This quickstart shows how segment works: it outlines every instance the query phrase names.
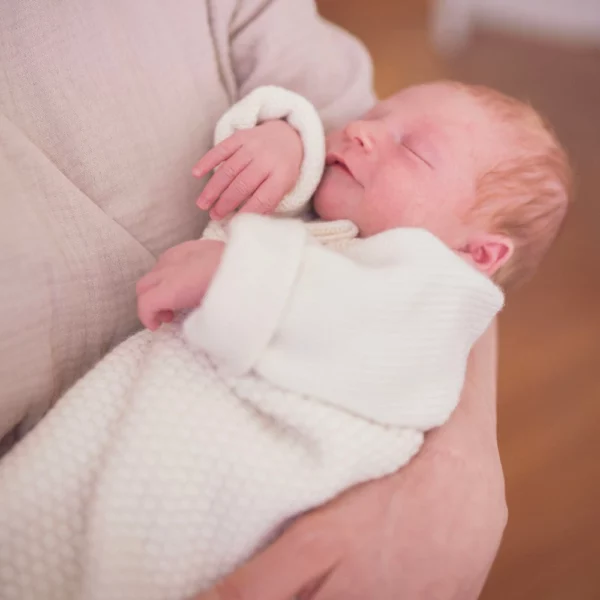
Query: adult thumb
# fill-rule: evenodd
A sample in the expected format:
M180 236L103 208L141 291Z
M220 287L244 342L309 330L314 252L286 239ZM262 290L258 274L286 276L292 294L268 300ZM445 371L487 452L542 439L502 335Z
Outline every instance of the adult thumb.
M332 571L341 556L341 549L335 540L335 536L327 536L329 528L319 527L321 519L309 515L299 521L270 546L224 579L211 589L194 598L194 600L291 600L314 582L321 579Z

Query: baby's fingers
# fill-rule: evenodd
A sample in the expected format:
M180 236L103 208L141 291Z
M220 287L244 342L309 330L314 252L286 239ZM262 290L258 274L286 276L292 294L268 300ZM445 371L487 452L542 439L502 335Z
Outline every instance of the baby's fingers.
M168 322L168 315L176 309L176 301L177 289L167 281L164 280L149 288L138 296L138 316L143 325L151 331L157 330L163 322Z
M203 210L208 210L244 168L248 166L252 159L251 154L240 150L223 163L208 182L199 197L197 203L198 207Z
M250 198L245 204L240 211L245 213L268 214L272 213L281 201L287 191L284 183L280 180L275 175L271 174L263 182L254 192Z
M266 180L269 175L267 171L258 167L254 160L243 170L238 175L221 195L212 209L210 213L211 218L217 220L222 219L228 216L238 208L254 194L259 186Z
M208 151L198 162L193 169L192 174L196 177L200 178L208 174L211 170L215 169L218 165L232 156L242 146L241 136L234 134Z
M174 312L170 310L163 310L158 313L157 318L161 323L171 323L174 319Z

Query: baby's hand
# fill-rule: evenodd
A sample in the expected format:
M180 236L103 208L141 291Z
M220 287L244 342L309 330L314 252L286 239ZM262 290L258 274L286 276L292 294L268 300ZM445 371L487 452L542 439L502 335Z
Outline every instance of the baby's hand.
M200 304L220 263L225 243L213 240L196 240L180 244L168 250L161 256L152 270L138 281L136 288L138 299L138 315L144 326L151 330L155 330L163 323L167 323L173 320L175 312L196 307Z
M265 214L272 213L286 193L292 189L298 178L303 157L303 147L300 135L285 121L276 120L266 122L256 127L238 131L212 149L198 162L193 171L195 177L202 177L219 165L221 165L206 185L196 204L203 210L210 210L210 217L216 220L225 218L238 208L242 212Z

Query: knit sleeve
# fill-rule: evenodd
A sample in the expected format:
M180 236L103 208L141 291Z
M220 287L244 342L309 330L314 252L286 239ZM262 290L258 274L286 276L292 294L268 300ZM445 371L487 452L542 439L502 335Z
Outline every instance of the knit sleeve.
M356 242L346 254L337 253L301 235L301 224L249 215L235 222L222 270L209 293L209 298L197 312L196 342L237 375L252 371L272 383L296 393L309 395L347 411L379 423L427 430L443 423L455 408L462 388L469 351L503 305L503 294L492 282L475 271L430 234L422 230L398 229Z
M252 214L240 214L231 221L227 228L228 241L221 263L201 306L194 310L183 323L184 334L190 344L207 352L229 375L240 375L249 371L264 352L276 331L298 274L307 240L307 230L299 221L287 220L277 220Z
M238 90L238 98L242 98L255 88L265 85L277 85L296 92L307 98L317 107L327 130L338 127L366 112L374 103L372 62L364 45L347 32L328 22L318 15L314 0L241 0L230 30L231 54Z

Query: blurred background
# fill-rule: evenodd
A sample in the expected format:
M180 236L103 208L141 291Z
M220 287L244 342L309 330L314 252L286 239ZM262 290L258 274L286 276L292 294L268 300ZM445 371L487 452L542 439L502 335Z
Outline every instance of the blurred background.
M600 0L317 0L321 14L362 38L374 58L378 95L385 96L404 86L443 77L488 85L529 102L550 120L572 159L576 176L576 199L564 231L534 281L510 295L500 325L499 444L506 478L509 521L503 544L481 600L600 600Z

